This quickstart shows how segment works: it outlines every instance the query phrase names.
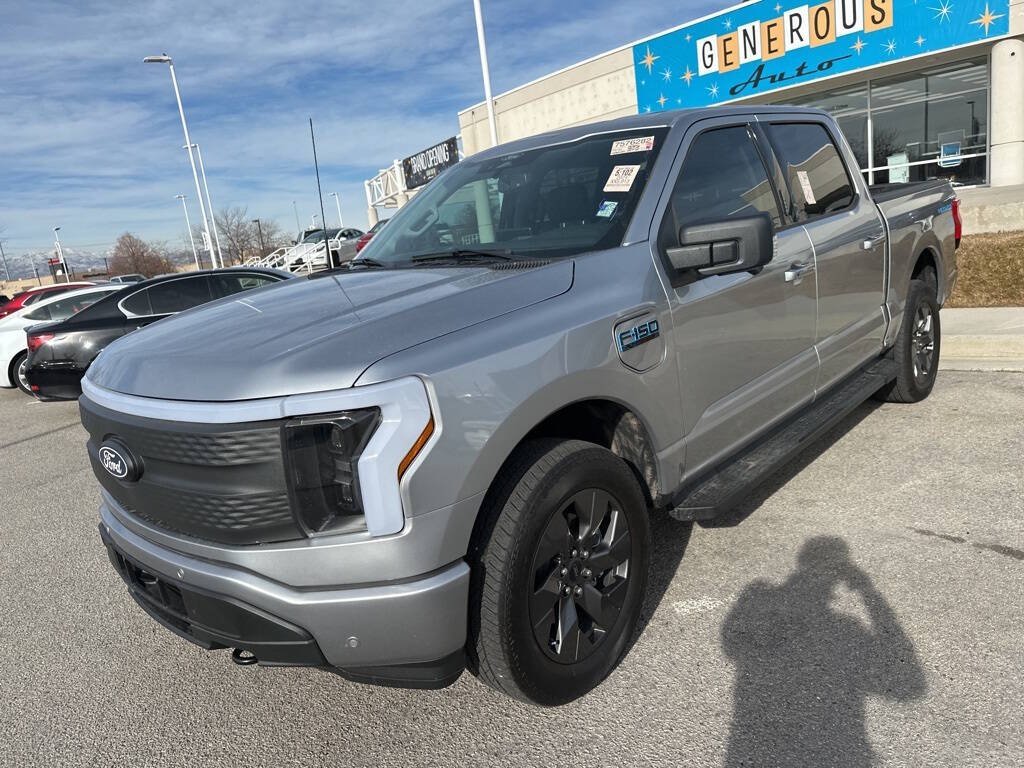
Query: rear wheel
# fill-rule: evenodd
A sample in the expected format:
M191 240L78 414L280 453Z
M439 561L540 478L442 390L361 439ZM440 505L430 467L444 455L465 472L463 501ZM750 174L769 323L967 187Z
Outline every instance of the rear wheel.
M876 394L878 398L888 402L913 403L925 399L933 389L937 374L941 341L941 329L938 306L934 290L924 280L911 280L902 326L892 353L897 366L897 377Z
M27 352L21 352L12 362L9 369L9 378L21 391L29 395L33 395L31 388L25 376L25 371L27 360Z
M597 686L619 662L636 629L647 578L649 529L645 497L630 467L608 450L586 442L544 440L527 443L517 452L499 479L471 556L473 582L470 648L470 668L489 685L513 697L546 706L570 702Z

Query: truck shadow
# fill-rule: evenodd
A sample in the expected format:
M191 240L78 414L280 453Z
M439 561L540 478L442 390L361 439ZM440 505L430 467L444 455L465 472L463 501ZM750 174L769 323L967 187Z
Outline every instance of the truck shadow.
M729 768L790 765L848 767L870 766L875 759L866 730L865 709L869 695L900 702L922 698L928 686L911 642L888 603L865 572L852 561L846 541L831 535L809 539L799 551L797 567L780 585L757 579L746 586L730 611L721 629L722 646L735 667L734 708L725 764ZM868 621L834 607L840 586L853 593Z

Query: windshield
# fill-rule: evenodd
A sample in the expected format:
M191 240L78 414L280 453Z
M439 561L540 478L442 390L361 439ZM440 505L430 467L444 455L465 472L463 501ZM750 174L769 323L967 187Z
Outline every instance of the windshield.
M319 229L308 233L305 236L301 242L305 244L322 242L324 238L324 230ZM329 229L328 234L330 238L334 238L338 234L338 229Z
M619 246L668 129L649 128L591 136L572 142L514 153L477 161L466 159L436 178L398 212L361 252L360 257L387 265L412 261L416 256L453 251L483 251L543 258L563 256Z

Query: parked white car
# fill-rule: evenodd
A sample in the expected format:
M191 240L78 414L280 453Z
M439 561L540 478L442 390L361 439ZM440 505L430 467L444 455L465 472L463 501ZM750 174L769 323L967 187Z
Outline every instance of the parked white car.
M24 376L24 366L27 356L25 329L37 324L65 319L111 293L125 289L130 283L92 286L47 297L14 312L0 320L0 387L17 387L27 394L32 393Z

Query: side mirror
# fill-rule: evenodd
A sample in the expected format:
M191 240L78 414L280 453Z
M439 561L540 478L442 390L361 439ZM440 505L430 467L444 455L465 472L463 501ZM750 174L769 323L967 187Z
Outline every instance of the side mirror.
M772 218L766 213L749 217L683 226L679 232L679 246L667 249L666 254L673 267L680 271L695 271L702 276L716 275L755 270L771 261L773 254Z

